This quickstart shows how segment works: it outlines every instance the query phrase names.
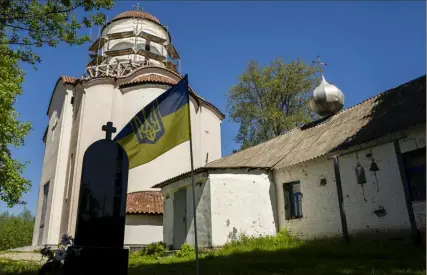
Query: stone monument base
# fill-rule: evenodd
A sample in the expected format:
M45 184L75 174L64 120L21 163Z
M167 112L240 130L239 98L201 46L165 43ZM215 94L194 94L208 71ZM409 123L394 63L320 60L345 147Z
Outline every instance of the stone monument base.
M68 247L67 256L64 265L64 275L83 275L104 274L127 275L128 267L129 250L121 248L108 248L86 247L75 247Z

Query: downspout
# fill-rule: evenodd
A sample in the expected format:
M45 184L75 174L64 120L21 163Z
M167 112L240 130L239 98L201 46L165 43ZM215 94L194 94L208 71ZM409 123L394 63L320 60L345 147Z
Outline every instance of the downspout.
M420 233L417 228L415 217L412 204L411 196L408 179L404 165L403 158L400 147L399 143L396 139L394 142L394 146L398 164L401 180L403 187L408 214L410 224L411 228L411 238L414 244L418 244L421 242L421 238Z
M343 203L343 196L341 179L339 165L338 156L334 156L333 160L334 162L334 167L336 183L338 199L339 208L341 221L343 238L344 242L347 243L349 242L349 238L348 231L347 222L344 208Z

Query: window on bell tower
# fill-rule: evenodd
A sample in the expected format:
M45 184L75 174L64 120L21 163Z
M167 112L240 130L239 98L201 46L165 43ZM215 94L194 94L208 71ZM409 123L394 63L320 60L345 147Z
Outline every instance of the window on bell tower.
M57 126L57 122L56 120L52 127L52 132L51 137L52 135L52 140L54 140L56 127Z

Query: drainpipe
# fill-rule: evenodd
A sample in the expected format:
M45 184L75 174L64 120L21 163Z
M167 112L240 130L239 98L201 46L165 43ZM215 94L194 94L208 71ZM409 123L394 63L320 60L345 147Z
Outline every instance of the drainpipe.
M343 197L342 186L339 167L338 156L334 156L333 160L334 162L334 167L336 183L338 199L339 208L341 221L343 238L344 242L347 243L349 242L348 228L347 225L346 217L343 204Z
M411 227L411 237L414 244L418 244L422 241L421 240L420 232L418 231L415 219L409 186L408 178L404 166L403 158L400 147L398 140L394 141L394 146L398 164L405 197L410 225Z

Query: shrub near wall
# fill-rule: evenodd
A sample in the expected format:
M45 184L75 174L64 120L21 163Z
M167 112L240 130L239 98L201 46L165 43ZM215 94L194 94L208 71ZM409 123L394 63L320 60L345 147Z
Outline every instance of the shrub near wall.
M31 213L28 209L24 209L24 211L18 215L14 215L7 212L0 213L0 251L9 249L31 245L34 225L34 218Z

